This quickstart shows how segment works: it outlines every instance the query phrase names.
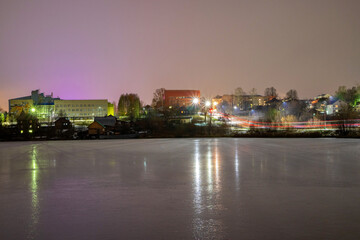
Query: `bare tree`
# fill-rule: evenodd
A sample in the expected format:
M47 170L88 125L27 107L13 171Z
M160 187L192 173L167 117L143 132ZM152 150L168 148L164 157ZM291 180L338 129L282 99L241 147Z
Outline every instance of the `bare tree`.
M239 108L240 106L240 110L243 106L243 96L246 94L244 90L240 87L239 87L235 89L235 106L236 104Z
M155 108L161 108L159 107L163 108L164 104L165 92L165 88L159 88L161 89L156 89L153 95L152 106Z
M250 94L253 98L253 96L257 95L257 89L256 88L252 88L250 91Z
M235 89L235 95L237 96L241 96L245 95L245 91L240 87L239 87Z
M277 90L273 87L268 87L270 88L266 88L264 92L264 96L268 97L269 98L276 98L278 97Z
M298 95L296 90L293 89L289 90L286 94L286 99L290 101L294 100L298 100Z

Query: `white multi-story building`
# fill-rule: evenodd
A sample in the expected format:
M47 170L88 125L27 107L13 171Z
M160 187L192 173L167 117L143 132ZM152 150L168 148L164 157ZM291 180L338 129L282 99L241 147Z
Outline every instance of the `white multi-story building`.
M103 117L112 114L113 116L113 105L109 103L106 99L99 100L54 100L55 116L65 116L70 118L83 119L92 119L95 117Z

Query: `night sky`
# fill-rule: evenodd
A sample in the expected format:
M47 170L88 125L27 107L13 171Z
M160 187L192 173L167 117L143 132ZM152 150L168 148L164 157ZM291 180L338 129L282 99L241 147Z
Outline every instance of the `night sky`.
M255 87L261 95L266 87L274 86L282 96L291 88L297 89L301 98L313 97L322 93L333 93L339 85L353 86L360 82L360 1L302 0L295 1L255 0L244 1L178 0L111 1L71 0L0 0L0 107L7 110L7 99L28 95L32 89L40 89L65 99L88 99L105 98L116 102L122 93L131 92L137 93L145 103L150 103L154 89L163 87L169 89L200 89L203 96L209 97L217 94L232 93L237 86L247 91Z

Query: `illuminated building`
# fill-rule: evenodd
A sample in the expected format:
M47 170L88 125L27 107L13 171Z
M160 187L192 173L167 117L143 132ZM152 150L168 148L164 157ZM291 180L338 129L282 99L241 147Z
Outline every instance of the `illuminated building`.
M21 112L19 116L18 115L17 123L18 133L26 137L29 137L33 135L38 131L39 127L38 119L32 115L28 114L24 113L26 112Z
M235 107L239 109L240 110L248 110L253 108L254 107L259 106L263 106L265 105L265 101L264 96L258 95L243 95L239 96L233 95L228 95L226 94L222 96L216 96L216 97L212 99L212 104L216 110L217 106L220 106L226 103L232 109Z
M36 116L40 120L49 120L49 118L53 117L54 109L54 100L61 98L53 98L53 95L45 95L44 93L40 93L38 89L31 92L31 95L12 99L9 99L9 113L17 118L21 112L30 113Z
M58 97L53 99L53 94L49 95L45 95L44 93L40 93L39 90L32 91L30 96L21 97L19 98L9 99L9 113L17 118L21 112L28 113L34 116L42 122L52 122L58 117L67 117L73 120L92 120L96 117L101 117L109 115L114 115L114 105L110 103L106 99L96 100L63 100Z
M91 120L95 117L101 117L110 115L114 114L114 106L105 99L98 100L54 100L55 114L57 116L65 116L73 120L77 119L80 120Z
M164 98L165 107L187 107L193 105L193 100L196 99L200 99L200 91L198 90L165 90L164 93Z

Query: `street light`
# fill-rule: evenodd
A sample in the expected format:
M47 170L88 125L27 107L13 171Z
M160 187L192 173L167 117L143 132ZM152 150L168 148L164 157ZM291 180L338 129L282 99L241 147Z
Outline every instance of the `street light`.
M198 106L200 101L199 98L196 97L192 99L192 102L194 106L193 105L192 109L194 112L195 114L197 112Z
M35 108L31 108L31 112L35 113L33 112L35 112Z
M206 107L210 107L211 106L211 102L210 101L206 101L205 104Z

